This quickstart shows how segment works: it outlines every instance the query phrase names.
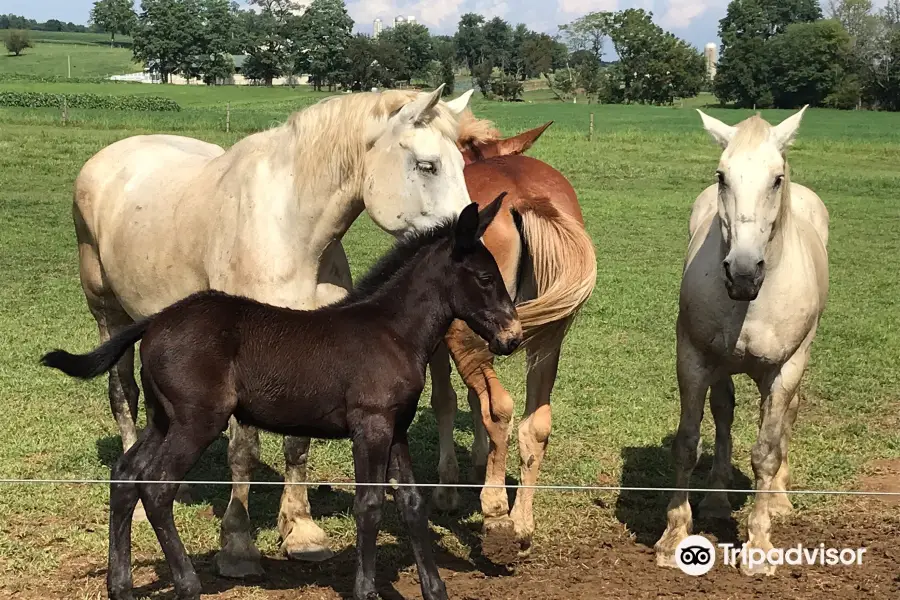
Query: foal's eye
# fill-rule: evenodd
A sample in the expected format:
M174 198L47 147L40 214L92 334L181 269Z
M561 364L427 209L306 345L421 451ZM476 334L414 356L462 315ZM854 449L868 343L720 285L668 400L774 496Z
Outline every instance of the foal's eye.
M437 169L436 163L431 161L418 161L416 165L417 170L424 173L430 174L432 175L436 173Z
M492 283L493 279L491 275L483 274L478 274L477 279L481 284L485 285L489 285Z
M725 175L721 170L717 170L716 173L717 178L719 185L725 186Z
M777 175L775 179L773 187L775 189L779 188L782 185L784 177L783 175Z

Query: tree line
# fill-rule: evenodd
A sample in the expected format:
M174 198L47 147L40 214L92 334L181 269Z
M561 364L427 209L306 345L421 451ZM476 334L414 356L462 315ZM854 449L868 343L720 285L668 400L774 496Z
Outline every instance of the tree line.
M826 19L817 0L733 0L728 6L726 16L719 22L722 53L714 83L714 91L720 102L743 106L793 108L806 104L844 109L861 108L900 110L900 0L889 0L884 8L876 12L871 0L828 0Z
M89 27L82 25L78 25L71 22L65 22L55 19L50 19L45 22L41 22L21 16L10 14L0 15L0 30L27 30L57 32L72 32L83 33L94 32L95 30Z

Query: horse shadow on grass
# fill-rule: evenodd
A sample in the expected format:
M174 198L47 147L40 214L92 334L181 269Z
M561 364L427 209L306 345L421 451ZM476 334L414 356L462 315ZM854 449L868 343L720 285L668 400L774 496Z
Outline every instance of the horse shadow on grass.
M634 534L637 542L652 547L665 530L667 506L672 492L638 491L622 491L616 500L615 517ZM623 448L621 455L623 462L621 487L657 488L674 487L674 468L671 456L671 445L675 435L668 434L660 445ZM729 519L717 519L705 518L698 506L703 498L703 493L691 493L690 500L694 521L694 533L706 533L714 535L720 543L738 543L739 535L737 522L733 517ZM707 477L713 462L713 454L703 453L692 475L690 488L707 488ZM739 469L732 465L733 483L731 489L751 489L754 483ZM734 510L743 506L750 496L745 493L729 493L728 497Z
M204 594L222 593L236 587L251 585L270 590L289 590L311 585L327 586L343 597L352 597L356 565L355 546L350 545L324 563L303 563L276 557L263 557L264 577L255 580L239 581L218 577L215 573L213 552L192 555L191 559L202 581ZM479 571L490 576L503 576L511 572L507 566L493 564L481 554L480 519L472 519L473 515L480 515L480 488L461 488L459 509L450 515L437 511L430 502L433 488L423 488L421 492L430 505L430 522L446 529L472 551L467 561L440 549L440 536L432 530L430 538L438 566L456 572ZM378 574L376 582L384 600L402 600L403 596L393 587L402 573L415 565L406 527L401 523L390 490L387 495L381 530L399 541L379 545L377 550ZM423 483L437 482L438 448L436 422L432 410L422 410L409 432L416 481ZM309 498L314 520L329 516L352 514L354 494L352 488L333 488L325 486L314 486L309 488ZM250 505L251 521L255 529L276 527L282 486L253 486L251 490ZM227 437L223 434L208 448L186 479L226 481L231 479L227 464ZM175 597L168 565L161 558L134 562L134 567L151 566L157 574L157 580L151 584L135 588L135 595L164 600ZM191 485L189 504L209 504L217 518L222 518L230 496L230 486ZM98 456L104 464L111 467L123 452L120 436L110 436L97 441ZM470 482L471 460L469 449L456 444L462 482ZM254 472L254 481L283 481L282 475L260 461ZM455 425L456 429L472 432L472 414L460 410ZM510 490L510 506L515 501L515 490ZM310 451L310 460L315 461L315 444ZM517 485L516 479L507 478L507 485ZM483 472L477 476L483 482Z

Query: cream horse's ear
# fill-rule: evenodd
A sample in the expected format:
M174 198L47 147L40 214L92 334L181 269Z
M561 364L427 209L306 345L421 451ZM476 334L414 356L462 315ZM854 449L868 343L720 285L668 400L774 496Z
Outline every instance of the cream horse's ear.
M707 115L702 110L696 109L700 115L705 129L722 148L726 148L733 138L738 128L726 124L719 120Z
M772 140L778 148L782 152L792 144L797 132L804 113L809 105L806 105L796 113L771 129L770 135Z
M461 115L468 105L470 99L474 92L474 88L467 91L457 98L446 103L448 108L457 116Z
M434 108L440 101L445 84L441 84L437 89L430 93L421 93L419 97L405 105L399 112L396 118L399 122L412 124L420 122L426 112Z

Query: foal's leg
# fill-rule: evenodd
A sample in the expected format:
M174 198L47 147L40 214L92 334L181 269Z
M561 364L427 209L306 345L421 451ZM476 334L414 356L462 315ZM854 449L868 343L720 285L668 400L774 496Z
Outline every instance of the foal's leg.
M735 403L735 394L733 382L731 376L725 376L712 385L710 392L710 406L716 427L714 460L710 474L708 487L716 489L725 489L729 487L732 481L732 439L731 432ZM726 492L708 492L699 506L705 516L725 519L730 518L732 509Z
M791 424L797 409L796 393L809 359L809 347L806 343L777 371L757 381L761 391L761 416L759 434L751 452L751 459L758 491L778 489L776 476L786 460L787 441ZM781 494L757 493L748 522L748 548L758 548L766 552L773 547L770 540L771 528L771 518L783 504L778 502ZM751 569L742 565L742 570L747 574L773 574L776 566L766 563Z
M357 569L354 588L354 600L378 600L375 581L377 536L382 517L382 510L385 492L384 486L360 486L356 488L354 507L357 529ZM353 452L355 475L355 481L362 483L384 483L386 480L393 434L393 424L382 416L370 417L362 426L358 428L353 440Z
M110 502L109 539L107 582L108 594L111 600L130 600L132 596L131 547L132 517L139 498L138 486L133 483L113 483L110 487ZM134 445L117 460L111 471L111 479L115 481L132 481L139 478L141 473L155 456L163 437L151 423Z
M542 461L547 447L552 425L550 398L557 374L561 347L561 342L543 352L541 348L527 349L527 398L524 418L518 429L518 437L521 462L521 484L525 486L536 485ZM519 489L511 514L515 526L516 538L523 552L530 550L534 530L533 501L535 489Z
M231 497L222 521L220 531L220 541L222 548L215 557L215 564L217 572L224 577L243 578L262 575L261 556L253 541L248 509L249 495L249 485L234 483L232 487ZM259 435L256 428L240 424L232 416L229 420L228 435L228 459L232 481L246 482L251 480L254 467L259 459Z
M431 404L436 417L439 441L439 483L444 484L455 484L459 482L459 468L455 450L454 437L454 422L457 411L457 396L451 381L450 360L446 345L442 342L438 346L429 363L432 385ZM435 488L433 495L433 502L440 511L453 511L459 506L459 494L455 488Z
M471 462L472 472L469 478L473 481L484 481L487 466L488 456L490 445L488 434L481 416L481 400L477 392L470 388L467 391L467 400L469 404L473 422L473 442L471 450Z
M701 354L693 347L686 335L681 332L679 323L677 351L677 372L680 395L681 412L679 425L673 444L672 451L675 464L675 488L688 488L693 470L699 458L700 430L706 394L712 380L712 373ZM655 545L657 564L661 566L675 567L674 553L679 543L690 534L692 526L692 517L688 491L675 491L667 508L667 528Z
M445 584L441 579L436 565L429 536L428 519L425 502L416 487L398 487L394 493L394 497L399 509L401 517L409 529L410 541L416 561L424 600L444 600L448 598ZM388 478L394 479L399 483L415 483L406 434L397 432L391 451L391 465Z

